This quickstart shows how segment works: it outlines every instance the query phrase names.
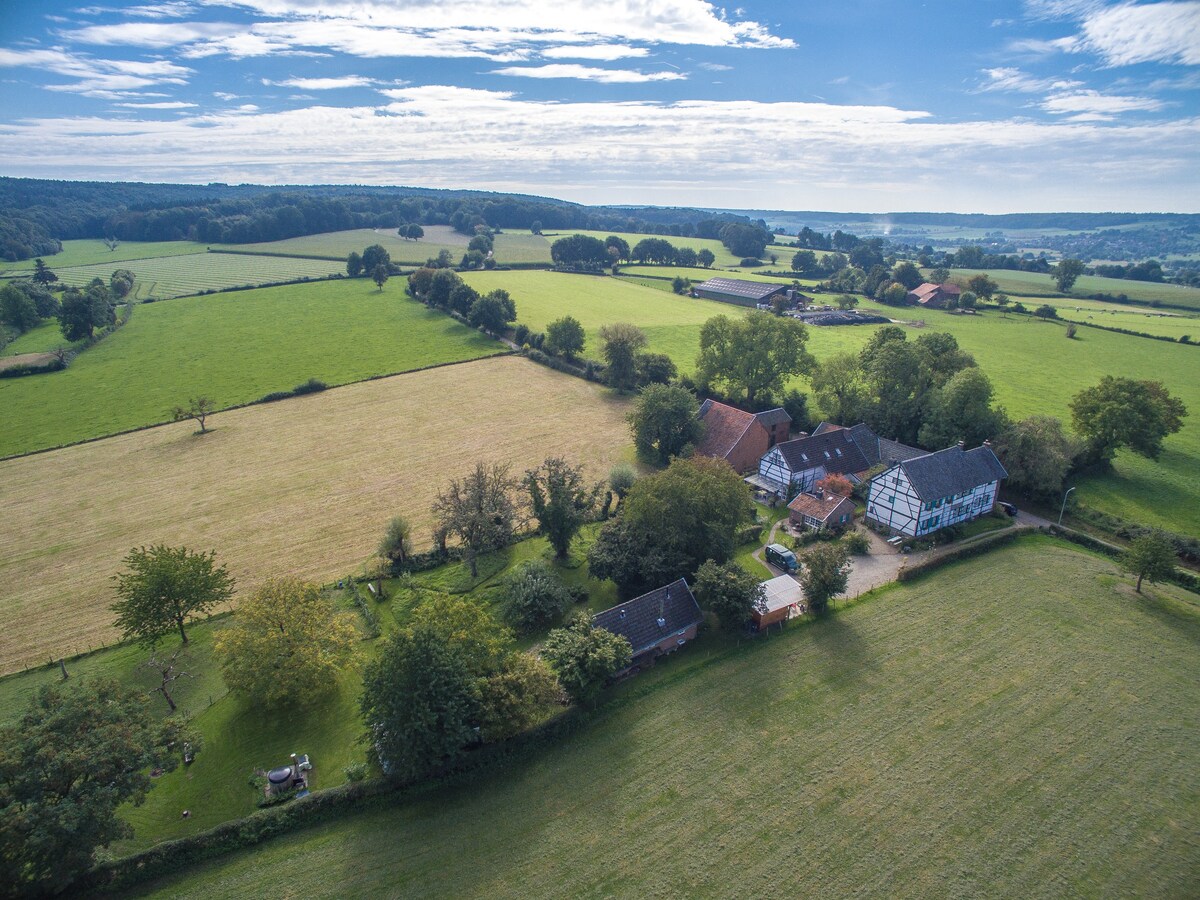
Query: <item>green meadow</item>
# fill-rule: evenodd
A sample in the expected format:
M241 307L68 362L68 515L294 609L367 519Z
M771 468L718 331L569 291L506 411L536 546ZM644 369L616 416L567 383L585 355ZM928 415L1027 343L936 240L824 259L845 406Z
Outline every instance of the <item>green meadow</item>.
M63 240L63 249L60 253L42 257L46 265L53 271L68 267L90 265L112 266L108 273L117 268L134 268L128 265L117 265L137 260L202 253L206 252L206 245L200 242L184 241L145 242L141 241L121 242L115 250L110 250L101 240L95 239ZM24 275L32 272L35 268L33 259L14 262L0 262L0 278L9 275Z
M628 242L631 249L641 240L651 238L662 238L678 248L690 248L695 250L708 249L715 255L714 265L720 267L734 267L740 262L740 257L733 256L719 240L690 237L682 237L667 235L654 235L617 232L578 230L563 230L545 235L551 243L560 237L578 233L595 237L603 241L610 235L614 235Z
M136 307L130 323L78 357L66 371L0 381L0 457L66 444L168 420L172 408L192 397L205 394L221 408L252 401L270 392L289 389L313 377L333 386L374 376L490 355L504 350L496 341L406 298L397 279L381 292L365 279L322 282L180 299Z
M424 226L425 236L417 241L400 238L394 229L356 229L305 236L278 241L253 244L221 245L222 249L245 253L274 253L295 256L307 256L345 261L351 252L361 253L364 248L373 244L379 244L387 249L394 263L420 265L444 249L450 251L456 264L466 251L470 238L455 231L450 226ZM535 262L550 263L549 244L545 238L525 232L516 231L497 235L494 240L494 254L499 264Z
M1161 303L1200 311L1200 289L1173 284L1145 282L1086 275L1081 275L1066 296L1084 298L1093 293L1105 293L1115 296L1124 294L1134 301L1145 304ZM974 270L952 269L952 280L965 284L971 277L983 271L997 282L1001 291L1010 294L1042 297L1053 303L1050 298L1063 298L1050 274L1007 270Z
M135 895L182 897L306 896L576 897L581 896L846 896L857 891L902 896L1186 896L1200 864L1200 763L1195 724L1200 715L1200 612L1194 595L1161 586L1139 598L1110 562L1044 538L1027 538L978 560L960 563L764 639L735 646L712 635L622 686L585 728L559 743L461 784L403 796L184 871Z

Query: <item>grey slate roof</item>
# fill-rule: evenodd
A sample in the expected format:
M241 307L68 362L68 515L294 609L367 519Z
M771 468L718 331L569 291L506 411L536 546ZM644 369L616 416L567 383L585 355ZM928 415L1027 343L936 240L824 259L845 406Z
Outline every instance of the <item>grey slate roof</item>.
M890 465L919 456L926 455L927 451L905 445L899 442L880 437L866 424L857 424L850 429L851 436L872 468L879 464Z
M783 408L775 408L760 412L755 414L755 418L761 423L769 429L774 426L781 423L786 423L790 425L792 418Z
M759 301L764 300L774 294L787 289L785 285L725 278L709 278L701 284L695 285L693 289L697 291L707 291Z
M824 466L829 474L842 474L863 472L871 467L856 443L852 440L850 430L842 428L835 428L824 432L779 443L777 446L791 471L797 472Z
M681 578L670 584L596 614L592 620L594 626L625 636L630 642L634 656L656 644L666 637L700 622L702 613L685 580Z
M956 445L946 449L904 461L899 464L919 498L924 501L932 501L968 491L980 485L1006 478L1008 474L990 447L982 446L966 451Z

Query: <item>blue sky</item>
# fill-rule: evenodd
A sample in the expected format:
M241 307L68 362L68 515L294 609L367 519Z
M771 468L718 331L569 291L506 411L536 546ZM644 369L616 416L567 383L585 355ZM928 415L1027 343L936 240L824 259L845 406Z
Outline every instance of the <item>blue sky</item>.
M7 1L0 9L0 174L55 178L203 182L396 184L519 191L595 203L866 211L930 210L992 212L1060 210L1200 211L1200 0L1145 2L1090 0L794 0L723 7L700 0L172 0L132 4Z

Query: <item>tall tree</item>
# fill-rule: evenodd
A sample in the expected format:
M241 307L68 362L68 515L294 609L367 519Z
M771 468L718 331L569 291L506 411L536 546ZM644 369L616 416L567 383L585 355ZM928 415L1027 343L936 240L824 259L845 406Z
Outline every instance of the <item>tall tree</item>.
M516 320L516 307L508 292L502 289L496 289L476 300L472 305L468 314L468 322L475 327L481 327L495 335L502 335L510 323Z
M1051 276L1058 290L1064 293L1068 292L1074 285L1080 275L1084 272L1085 266L1081 260L1072 258L1063 258L1051 271Z
M389 277L388 267L381 263L375 266L371 272L372 280L377 284L377 288L380 292Z
M112 576L119 600L110 607L117 615L115 625L122 629L123 637L151 645L177 627L183 643L189 643L184 625L187 620L203 614L232 598L234 581L224 566L216 566L215 551L194 552L185 547L154 546L131 550L123 561L128 570Z
M1106 375L1099 383L1076 394L1070 404L1075 429L1088 443L1091 454L1098 462L1111 460L1119 448L1126 448L1152 459L1157 458L1162 451L1164 437L1179 431L1188 412L1182 401L1171 395L1161 381L1131 379Z
M390 268L391 261L389 252L379 244L374 244L364 249L361 259L364 272L371 274L373 276L377 266L382 265L386 269Z
M181 421L189 419L195 420L200 426L199 434L207 434L206 420L215 410L215 403L205 396L199 396L188 400L186 405L175 406L172 412L173 421Z
M979 368L967 368L957 373L940 389L934 389L929 398L924 423L919 430L919 444L932 448L944 448L962 439L968 446L975 446L997 435L1003 426L1004 414L992 406L994 392L990 380Z
M569 358L574 357L582 351L585 345L585 334L582 324L576 319L569 315L548 323L546 331L545 349L551 353L561 354Z
M532 632L550 623L563 614L572 602L570 591L545 562L539 559L527 561L519 566L503 580L501 602L505 621L518 632L525 633Z
M1137 579L1135 590L1140 594L1143 580L1148 579L1152 584L1170 578L1175 569L1175 552L1169 540L1160 532L1155 531L1135 538L1128 549L1121 555L1119 562L1123 570L1135 575Z
M403 516L395 516L389 522L384 536L380 544L378 553L387 563L392 572L397 574L404 570L412 549L413 529L408 519Z
M589 705L594 704L605 683L617 672L629 665L633 653L629 641L624 637L593 626L588 618L580 616L563 628L552 630L543 643L541 652L557 675L565 691L577 702Z
M472 473L461 479L453 479L446 491L439 493L433 507L433 514L441 529L459 538L464 548L473 578L478 576L477 555L504 546L512 539L517 511L512 495L518 484L509 476L509 468L504 465L479 462Z
M40 320L37 307L33 300L13 284L6 284L0 290L0 323L12 331L18 333L26 331L36 326Z
M353 657L357 634L351 614L337 611L332 601L323 595L317 586L294 578L281 578L267 581L238 606L231 625L217 634L214 644L226 684L231 691L251 698L256 705L266 708L284 704L302 704L328 693L337 683L336 675Z
M813 362L805 348L808 335L805 326L796 319L776 317L765 311L752 311L739 321L723 315L711 318L701 327L700 352L697 362L697 379L702 383L723 385L728 393L744 394L747 404L753 407L758 394L781 391L788 377L810 370Z
M146 696L110 681L84 681L69 689L59 685L42 687L17 721L0 729L0 857L6 894L40 896L60 893L91 867L95 850L134 833L130 825L117 812L124 803L139 804L153 786L150 769L174 770L180 761L183 744L195 738L179 720L157 721L150 713Z
M606 377L610 386L620 391L630 391L636 384L637 379L636 362L636 354L648 343L644 333L634 325L626 323L613 323L601 327L599 332L603 345L603 352L607 365Z
M699 442L703 435L703 424L697 414L697 402L693 394L680 385L651 384L642 390L628 418L633 434L635 446L640 454L654 459L663 464Z
M994 449L1008 473L1006 484L1008 488L1028 496L1046 499L1058 497L1062 491L1064 480L1079 449L1076 441L1064 431L1061 421L1050 416L1032 416L1019 421L1008 423L999 433L994 442Z
M547 537L558 558L566 558L572 541L584 523L594 514L601 486L585 482L582 466L571 466L564 458L554 457L545 460L542 466L525 472L523 483L529 493L531 513L538 520L540 532Z
M800 581L809 608L815 612L822 612L827 606L831 599L845 591L848 583L849 567L849 555L844 543L817 543L802 558L803 563L800 575Z
M970 291L986 300L990 300L995 292L998 288L998 284L985 273L979 273L972 277L968 282L968 287Z
M912 290L921 284L924 280L919 270L915 264L910 261L904 261L897 264L894 268L891 275L892 280L902 285L907 290Z
M697 598L701 604L715 613L725 629L732 631L740 630L749 622L753 611L765 602L765 590L758 578L748 572L735 562L719 565L712 560L708 560L697 570L693 587Z
M849 425L863 420L869 403L869 391L858 357L848 352L829 357L816 367L811 377L813 390L821 409L831 422Z

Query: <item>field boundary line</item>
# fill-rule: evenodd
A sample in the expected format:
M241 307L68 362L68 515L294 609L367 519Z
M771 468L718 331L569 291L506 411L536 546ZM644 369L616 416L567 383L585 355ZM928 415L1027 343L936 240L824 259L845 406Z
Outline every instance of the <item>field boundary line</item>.
M463 365L504 356L521 355L510 349L502 349L495 352L471 359L436 363L412 369L377 374L327 387L322 393L353 385L390 378L398 377L450 366ZM175 424L174 420L157 422L53 446L0 457L0 463L97 442L111 438L140 432ZM283 402L279 400L266 401L261 398L217 409L214 414L270 403Z

